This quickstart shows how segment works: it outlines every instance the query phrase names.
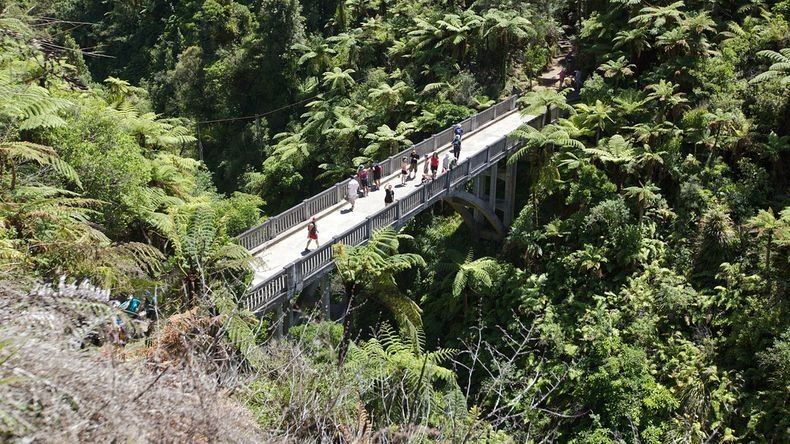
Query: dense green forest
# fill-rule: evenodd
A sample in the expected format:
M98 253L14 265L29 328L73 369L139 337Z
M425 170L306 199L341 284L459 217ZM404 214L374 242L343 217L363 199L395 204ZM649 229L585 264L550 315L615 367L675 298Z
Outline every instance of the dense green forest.
M0 439L19 443L44 430L50 440L70 425L41 422L48 405L18 395L34 378L13 371L35 361L35 345L122 318L80 298L58 315L74 317L67 332L50 330L33 340L26 320L41 319L40 296L19 296L40 282L87 278L121 300L130 295L157 295L159 314L147 333L131 334L125 348L91 330L67 356L97 360L120 354L140 379L153 367L204 375L216 384L216 396L244 407L259 429L245 440L282 442L511 442L635 443L784 442L790 440L790 57L790 1L568 1L280 0L0 0L0 313L17 313L0 324ZM538 130L525 125L510 135L523 143L509 161L519 168L519 213L504 242L482 241L448 208L438 205L398 233L383 229L365 247L338 246L333 298L355 294L355 307L342 324L314 318L276 339L268 315L259 319L237 305L248 289L255 260L233 237L346 176L357 163L383 159L515 92L527 115L559 107L564 117ZM94 414L72 425L78 440L167 440L146 430L93 434L110 424ZM583 80L578 89L534 88L538 74L560 57L560 41L571 46L563 67ZM244 436L220 434L227 426L176 440L245 441ZM66 398L74 415L81 415L75 387ZM171 412L173 422L190 415L184 409ZM167 425L169 413L149 413Z

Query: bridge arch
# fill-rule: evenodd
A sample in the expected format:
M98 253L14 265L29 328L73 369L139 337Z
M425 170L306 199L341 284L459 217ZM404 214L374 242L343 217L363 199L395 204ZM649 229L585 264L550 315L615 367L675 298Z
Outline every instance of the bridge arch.
M476 210L488 223L493 232L493 237L500 240L504 238L506 234L506 228L504 224L496 214L483 199L471 193L460 190L454 190L444 199L455 211L461 215L467 225L474 231L478 231L479 225L473 214L469 209Z

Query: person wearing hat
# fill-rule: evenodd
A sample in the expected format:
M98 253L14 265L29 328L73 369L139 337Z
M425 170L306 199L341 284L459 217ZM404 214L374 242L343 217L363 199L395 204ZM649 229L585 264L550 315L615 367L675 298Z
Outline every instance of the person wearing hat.
M458 137L460 139L463 133L463 129L461 125L462 124L455 124L453 130L454 135Z
M352 175L347 185L347 192L346 199L351 205L350 211L354 210L355 203L358 197L359 183L356 178L356 175Z

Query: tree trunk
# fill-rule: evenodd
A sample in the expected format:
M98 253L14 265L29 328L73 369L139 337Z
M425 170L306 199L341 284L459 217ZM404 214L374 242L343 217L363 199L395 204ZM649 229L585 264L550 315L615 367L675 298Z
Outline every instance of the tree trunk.
M772 232L769 230L768 235L766 249L766 263L765 267L766 279L769 285L769 290L770 288L771 277L770 274L771 270L770 263L771 254L772 240Z
M11 163L11 169L12 175L10 187L11 190L14 190L16 185L17 177L16 163L12 160Z
M352 310L352 306L354 302L356 290L356 285L352 283L345 285L346 300L347 298L346 310L343 319L343 334L339 345L338 356L338 367L342 367L347 353L350 340L350 321Z

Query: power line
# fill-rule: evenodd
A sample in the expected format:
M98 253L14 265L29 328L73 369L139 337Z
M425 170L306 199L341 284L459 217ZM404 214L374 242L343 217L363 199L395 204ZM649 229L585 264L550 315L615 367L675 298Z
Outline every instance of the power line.
M257 119L298 105L308 101L317 98L322 94L316 94L316 95L306 98L297 102L292 103L270 111L263 113L253 115L236 117L219 119L208 120L195 122L197 125L202 124L224 122L234 121L241 120L248 120Z

